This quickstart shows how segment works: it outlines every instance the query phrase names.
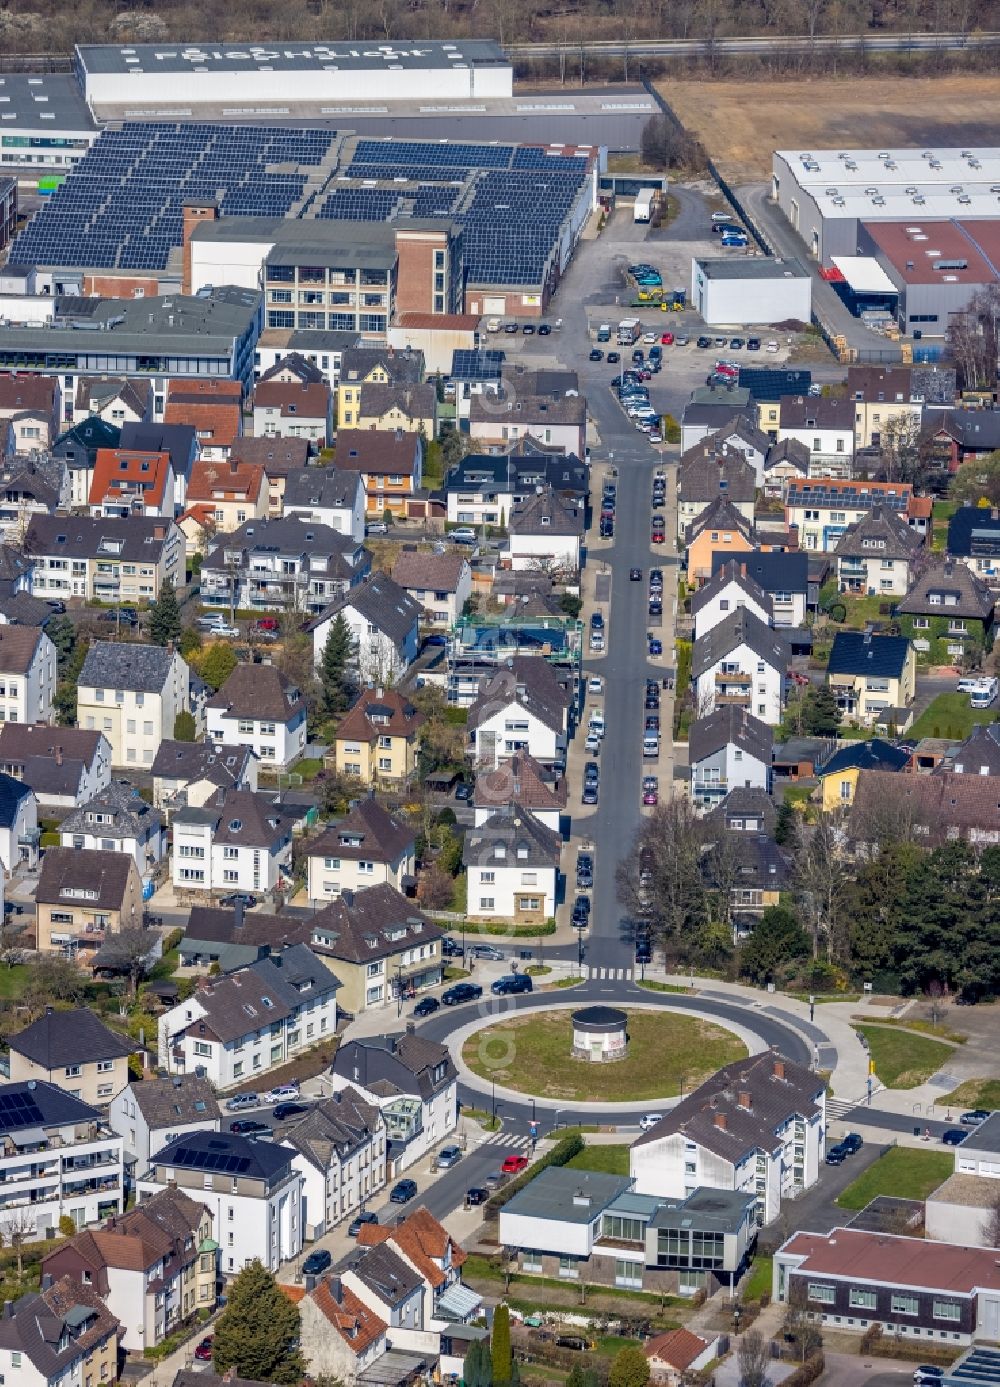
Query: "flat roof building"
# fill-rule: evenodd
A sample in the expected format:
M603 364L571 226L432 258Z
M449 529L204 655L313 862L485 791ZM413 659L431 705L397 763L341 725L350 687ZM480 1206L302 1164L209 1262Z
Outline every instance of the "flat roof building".
M903 333L917 337L944 337L953 314L962 312L977 291L1000 280L1000 198L994 197L997 220L968 222L963 219L932 221L912 217L902 221L864 222L858 228L859 249L873 257L899 294L898 322Z
M811 277L800 261L760 257L692 258L692 303L707 324L767 324L793 320L809 323L811 315Z
M87 151L98 135L98 126L73 76L65 73L31 73L7 72L0 75L0 99L3 123L0 127L0 167L14 171L26 182L46 173L69 170Z

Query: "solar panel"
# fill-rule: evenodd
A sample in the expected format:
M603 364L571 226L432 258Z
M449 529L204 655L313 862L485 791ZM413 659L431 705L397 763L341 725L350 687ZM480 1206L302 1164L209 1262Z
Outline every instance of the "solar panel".
M43 1115L36 1102L28 1092L20 1092L0 1093L0 1122L18 1126L40 1125L43 1121Z

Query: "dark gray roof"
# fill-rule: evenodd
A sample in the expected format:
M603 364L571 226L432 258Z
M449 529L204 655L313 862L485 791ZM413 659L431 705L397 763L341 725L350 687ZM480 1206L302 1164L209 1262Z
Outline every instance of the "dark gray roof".
M19 626L37 626L44 627L55 615L52 608L42 599L34 597L23 590L4 595L0 594L0 611L9 624Z
M356 803L346 816L328 827L320 836L309 843L306 854L310 857L332 855L346 858L393 862L405 852L412 851L416 840L416 833L403 820L390 813L371 793Z
M1000 512L997 508L985 509L965 501L952 516L948 525L947 550L949 556L958 557L974 556L992 558L1000 557ZM996 415L1000 421L1000 410Z
M269 719L277 723L288 723L305 713L305 702L301 690L277 666L242 663L237 665L221 688L208 699L206 708L220 711L230 719Z
M94 1287L84 1286L67 1274L41 1292L27 1294L16 1301L9 1313L0 1317L0 1348L13 1352L23 1353L45 1382L57 1381L70 1376L71 1365L89 1357L96 1346L114 1335L119 1324Z
M206 1031L225 1044L294 1014L297 1008L321 995L339 989L340 983L327 966L304 944L296 943L235 973L214 980L197 993L197 1000L205 1011L204 1017L193 1020L182 1030L195 1037Z
M824 777L850 769L872 769L888 771L901 771L909 764L910 755L907 750L895 746L879 738L874 738L869 741L856 741L839 748L827 761L817 768L817 776Z
M164 518L136 516L108 518L81 515L53 516L37 514L31 518L25 543L26 551L35 556L50 556L73 559L99 558L103 553L125 562L142 562L151 564L157 562L168 537L175 529L173 522Z
M529 395L511 391L509 400L506 386L496 394L477 394L472 397L470 405L470 419L472 423L486 423L495 425L498 433L508 423L541 428L551 425L585 425L588 405L584 396L576 394L550 395Z
M976 725L970 734L953 752L947 759L946 768L956 772L1000 777L1000 724Z
M272 848L290 837L292 820L273 804L255 792L248 789L217 790L203 807L179 809L173 816L173 823L214 824L214 843L233 846L262 847Z
M685 1198L665 1198L660 1201L656 1212L650 1222L650 1226L658 1229L694 1227L704 1231L737 1231L756 1202L753 1193L704 1187L700 1187Z
M736 530L748 540L752 539L754 528L752 522L741 513L727 494L718 494L695 517L685 529L685 543L689 545L706 529L725 529ZM727 558L725 550L713 551L713 560L717 553Z
M350 1262L350 1269L382 1303L395 1307L424 1285L423 1279L416 1270L385 1242L365 1250Z
M241 554L241 564L245 565L256 551L302 558L339 559L344 562L344 575L350 575L365 549L349 535L343 535L330 526L292 515L274 519L270 518L249 520L233 533L221 537L205 558L205 568L228 569L226 555L237 553Z
M539 486L549 487L556 492L580 498L585 497L589 489L589 468L576 455L542 451L536 447L502 454L469 454L448 472L443 488L445 492L492 491L498 490L507 494L527 496Z
M122 449L168 453L175 477L188 477L196 451L196 430L194 424L182 423L155 423L140 421L126 421L122 427L120 445Z
M936 616L946 616L990 622L993 616L994 596L986 583L970 570L966 564L948 559L929 568L917 578L897 608L898 613ZM942 600L932 604L931 595L938 595Z
M911 646L909 640L903 636L873 635L865 632L841 630L836 633L828 662L827 675L840 674L898 678L902 675Z
M160 831L163 825L162 814L144 801L135 787L124 781L115 781L79 808L69 814L60 824L60 833L98 832L101 837L122 839L128 837L142 841ZM94 819L97 814L103 815L99 822Z
M947 413L943 426L944 430L964 449L980 452L988 452L1000 449L1000 411L991 410L954 410Z
M399 383L418 383L424 378L424 355L422 351L395 352L390 348L349 347L343 351L341 359L340 382L344 384L356 383L363 380L376 366L382 366L392 382Z
M692 676L696 678L719 662L723 657L739 645L745 643L764 661L784 673L789 663L790 651L785 637L778 631L768 627L748 609L739 609L695 641L692 654Z
M505 700L518 701L555 732L561 732L565 725L568 696L548 662L536 656L515 656L505 665L483 679L476 699L468 711L467 726L474 730L482 719L493 715Z
M909 559L921 548L921 537L894 511L875 505L869 512L847 528L840 538L835 549L838 558L847 557Z
M694 764L713 754L729 744L736 746L769 767L772 759L773 735L771 727L751 715L746 709L732 705L717 708L707 716L693 720L689 733L689 762Z
M312 630L347 607L351 607L370 623L375 626L397 645L405 641L419 620L422 609L420 604L386 574L381 572L373 572L330 605L311 622L308 629Z
M95 641L88 650L78 682L79 687L112 689L161 694L166 685L175 653L168 647L127 642Z
M88 908L104 911L117 911L121 909L130 876L136 869L134 860L130 854L113 851L51 847L44 853L39 881L35 895L36 902L49 905L65 905L67 900L80 899L75 893L83 889L92 893L87 899Z
M5 773L0 773L0 826L10 829L15 826L19 807L22 802L32 794L31 787Z
M764 473L784 462L788 462L795 466L804 476L808 475L810 456L809 449L800 440L792 438L785 438L774 443L768 448L764 463Z
M409 949L432 943L441 938L442 930L425 916L414 904L387 882L355 893L347 892L317 911L310 919L312 945L322 955L356 964L389 957Z
M511 534L543 535L548 534L581 536L584 528L584 514L583 509L564 500L552 491L540 491L514 505L508 523L508 529Z
M311 466L298 469L287 474L285 485L284 506L286 513L292 508L300 507L341 508L353 508L361 482L360 473L353 471L341 471L334 467Z
M765 593L774 593L779 591L800 594L808 594L809 555L804 551L789 552L777 551L754 551L739 555L737 561ZM726 561L726 556L717 551L713 556L713 571Z
M151 768L152 776L191 782L206 778L221 788L226 788L240 784L254 755L252 748L222 743L198 742L182 742L165 738L160 744Z
M766 791L745 786L737 786L729 791L725 797L705 818L706 823L729 830L734 819L759 818L764 833L772 835L776 824L777 814L773 801ZM747 831L745 827L738 831Z
M730 558L714 569L711 578L693 593L690 600L692 615L696 615L716 597L730 582L734 582L743 590L747 597L762 609L770 619L773 614L773 605L770 597L751 576L747 575L737 560Z
M703 451L699 445L682 459L679 466L678 496L681 503L702 502L706 504L722 493L735 503L753 502L755 493L755 470L742 453L734 449L725 454Z
M360 1038L343 1042L334 1057L333 1072L350 1083L381 1094L406 1094L428 1100L457 1080L457 1072L447 1047L423 1036L407 1032L402 1034Z
M290 1168L296 1151L272 1141L254 1141L235 1134L198 1131L182 1134L169 1143L151 1158L151 1166L215 1172L225 1168L226 1158L234 1158L240 1162L240 1178L259 1179L269 1183Z
M558 868L561 842L560 835L540 822L531 812L517 805L508 805L496 809L481 826L469 828L465 836L462 859L466 865L484 865L488 862L493 868ZM503 856L496 855L499 848L504 848Z
M631 1187L632 1181L630 1177L585 1170L571 1170L564 1167L549 1167L539 1172L528 1184L503 1205L503 1214L575 1224L589 1224L618 1197Z
M846 431L853 434L855 427L855 401L849 398L785 394L780 399L780 410L781 428L813 428Z
M87 1007L60 1012L48 1007L43 1015L20 1032L8 1037L9 1047L46 1070L60 1069L71 1064L83 1064L128 1056L136 1049L135 1045L119 1033L111 1030Z
M348 1086L309 1108L308 1112L292 1120L281 1131L282 1140L295 1148L325 1174L330 1168L330 1158L335 1152L343 1159L366 1144L383 1123L379 1108L365 1101L355 1088Z
M306 943L310 937L311 921L287 915L274 915L255 910L237 915L235 909L197 905L191 908L181 947L182 953L190 953L203 944L216 944L278 951L290 943Z
M149 1079L132 1083L131 1092L150 1129L154 1130L221 1118L221 1111L212 1085L207 1078L192 1073L170 1077Z

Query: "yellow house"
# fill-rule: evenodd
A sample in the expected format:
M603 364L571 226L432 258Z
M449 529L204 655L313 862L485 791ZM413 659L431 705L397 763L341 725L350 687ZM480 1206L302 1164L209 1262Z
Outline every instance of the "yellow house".
M398 385L365 384L361 389L355 427L385 431L422 432L425 438L432 441L437 435L437 392L432 384Z
M727 498L719 497L707 506L685 530L687 570L686 577L688 587L699 587L711 577L714 551L724 552L728 557L754 550L752 525Z
M242 462L237 458L230 457L223 462L200 460L194 464L187 490L187 506L207 517L214 533L232 533L249 520L266 517L269 512L269 489L264 467L259 464Z
M105 1106L128 1082L128 1058L136 1047L124 1036L110 1029L87 1007L62 1012L47 1008L44 1014L24 1029L9 1037L10 1059L10 1080L14 1082L45 1081L92 1105Z
M889 715L889 710L908 707L915 697L916 656L912 643L902 636L878 636L867 632L841 631L836 635L828 663L828 681L836 697L841 716L867 723Z
M820 783L823 812L830 812L848 807L853 803L859 775L862 770L903 771L910 762L909 753L879 738L868 741L852 742L839 748L828 761L817 769L817 777Z
M919 431L923 414L923 397L912 396L912 366L883 367L858 365L848 368L847 396L855 405L855 446L859 449L879 446L883 435L888 431L902 430L904 436L916 435Z
M376 687L364 689L339 725L334 741L334 767L370 786L387 782L404 783L411 779L416 769L419 730L426 718L397 690Z
M776 401L758 401L757 408L757 425L760 430L773 438L777 438L780 427L781 405L780 400Z
M329 900L380 885L388 885L398 892L413 886L415 879L415 833L371 797L361 800L351 812L309 844L307 852L307 891L311 902Z
M361 391L367 385L390 386L416 385L424 380L424 357L422 352L406 350L399 353L390 348L374 348L361 347L346 349L342 354L336 401L338 428L359 427Z

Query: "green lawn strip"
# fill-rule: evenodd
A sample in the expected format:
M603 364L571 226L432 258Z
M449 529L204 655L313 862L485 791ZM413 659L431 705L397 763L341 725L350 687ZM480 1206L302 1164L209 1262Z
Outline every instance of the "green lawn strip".
M0 997L8 998L19 997L24 991L30 972L29 966L23 964L19 964L9 968L5 967L0 970Z
M829 994L812 994L807 991L794 990L787 993L789 997L805 1002L813 1001L817 1005L841 1002L855 1003L860 1000L861 994L854 992L849 992Z
M648 990L663 993L673 993L690 995L692 990L689 986L667 983L655 980L642 979L637 985Z
M301 775L304 782L314 779L323 769L323 759L303 757L292 766L292 773Z
M886 1087L898 1089L914 1088L923 1083L947 1062L955 1049L951 1044L912 1033L876 1025L863 1025L854 1027L867 1041L870 1055L874 1062L876 1075Z
M975 725L993 723L996 714L990 709L971 709L969 695L955 691L937 695L913 725L908 734L909 738L938 737L961 741L969 736Z
M725 1064L746 1055L746 1046L731 1033L699 1018L671 1013L637 1010L628 1012L629 1051L625 1059L613 1064L583 1064L572 1056L572 1024L569 1012L558 1011L512 1018L480 1031L466 1040L462 1059L479 1076L556 1102L654 1100L688 1091Z
M902 1199L923 1200L954 1171L954 1154L950 1151L923 1150L897 1146L888 1150L843 1191L836 1201L839 1207L859 1211L880 1195L887 1195Z
M741 1293L741 1298L746 1301L759 1300L762 1294L770 1295L772 1290L772 1258L768 1256L756 1256L754 1261L751 1273Z
M576 1156L569 1161L566 1168L586 1170L625 1176L629 1176L629 1145L620 1144L589 1144Z
M461 1116L477 1122L487 1131L494 1131L499 1130L502 1124L500 1118L495 1118L488 1112L484 1110L462 1107Z
M880 1018L876 1024L880 1027L889 1027L914 1033L958 1045L966 1044L968 1036L928 1019L904 1017ZM851 1019L852 1023L861 1025L869 1024L869 1018L856 1013Z
M527 1313L539 1308L539 1304L524 1295L532 1286L564 1292L568 1309L580 1305L579 1295L581 1283L543 1277L532 1274L514 1273L510 1278L511 1287L517 1286L523 1294L519 1297L511 1296L503 1297L509 1306ZM651 1305L668 1307L675 1306L690 1311L691 1300L675 1296L628 1290L589 1283L584 1283L588 1295L609 1297ZM481 1254L469 1253L463 1265L463 1279L472 1286L476 1281L493 1284L504 1283L504 1271ZM546 1308L553 1309L552 1303L546 1303Z
M1000 1079L971 1079L965 1081L939 1102L965 1108L994 1110L1000 1108Z

